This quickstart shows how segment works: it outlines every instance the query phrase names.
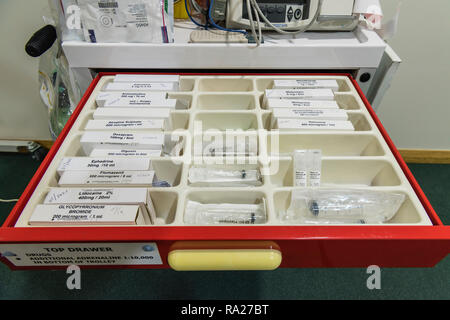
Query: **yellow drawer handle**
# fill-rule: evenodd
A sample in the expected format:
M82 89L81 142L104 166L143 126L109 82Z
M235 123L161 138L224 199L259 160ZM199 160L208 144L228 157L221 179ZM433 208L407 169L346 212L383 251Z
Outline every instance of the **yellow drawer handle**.
M191 250L188 249L184 250L174 250L169 253L168 258L168 263L174 270L181 271L232 270L273 270L279 267L282 260L282 256L280 251L273 249L193 249Z

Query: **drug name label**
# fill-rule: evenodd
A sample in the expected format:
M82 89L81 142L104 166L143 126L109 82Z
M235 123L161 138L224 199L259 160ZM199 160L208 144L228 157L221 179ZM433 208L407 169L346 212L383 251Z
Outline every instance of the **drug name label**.
M286 80L274 80L273 88L276 89L314 89L312 88L319 89L330 89L336 92L339 88L338 82L335 80L328 80L324 79L318 80L309 79L311 80L303 79L288 79Z
M339 109L340 107L336 101L316 101L306 100L284 99L267 99L266 104L266 109L279 108L300 108L323 109Z
M85 130L90 131L121 130L164 130L165 126L165 119L130 119L128 120L89 120L86 125Z
M354 131L353 124L349 121L340 121L326 120L290 119L277 119L277 128L281 130L327 130L344 131L349 130Z
M132 158L117 158L95 157L66 157L61 160L60 164L57 169L59 175L66 171L81 171L116 170L149 170L151 167L151 160L148 158L140 157Z
M139 205L102 205L80 204L64 204L62 205L37 205L29 221L29 225L34 226L69 225L89 225L93 224L98 225L136 225L139 212Z
M65 187L86 185L93 186L112 185L117 186L124 185L131 186L129 185L138 186L152 186L153 181L155 176L155 172L151 170L141 171L110 170L102 170L100 171L67 171L63 172L58 182L59 186Z

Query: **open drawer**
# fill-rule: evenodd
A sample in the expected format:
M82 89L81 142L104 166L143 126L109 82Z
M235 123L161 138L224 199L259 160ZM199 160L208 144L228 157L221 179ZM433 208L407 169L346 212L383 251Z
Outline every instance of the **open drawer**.
M355 81L350 75L334 74L180 74L178 91L169 91L167 97L182 101L182 108L174 108L169 114L170 126L164 128L165 140L177 146L178 152L149 157L156 175L169 182L169 186L151 185L144 186L154 208L152 222L142 218L135 225L43 226L30 226L30 218L38 205L42 204L51 189L58 187L58 167L64 157L89 157L81 142L88 121L94 118L97 96L117 74L103 73L94 80L59 137L0 230L0 244L1 260L13 269L34 268L62 268L75 263L83 267L172 268L176 270L271 270L281 267L366 267L373 264L382 267L432 267L450 252L450 227L442 224ZM292 152L299 149L322 149L322 183L337 188L352 186L360 189L401 193L405 199L392 219L382 224L361 224L313 225L283 222L279 213L288 210L294 190ZM273 81L284 79L320 79L337 80L338 87L333 94L340 109L345 110L354 131L278 131L274 124L272 110L265 107L264 91L273 87ZM253 141L244 162L226 163L235 170L260 170L261 184L249 187L200 186L190 183L189 174L191 167L215 157L204 154L202 139L198 150L197 140L205 137L205 133L215 137L229 134L236 138L242 137ZM190 201L212 204L223 203L264 204L266 218L263 223L239 226L230 222L220 225L193 224L186 221L186 205Z

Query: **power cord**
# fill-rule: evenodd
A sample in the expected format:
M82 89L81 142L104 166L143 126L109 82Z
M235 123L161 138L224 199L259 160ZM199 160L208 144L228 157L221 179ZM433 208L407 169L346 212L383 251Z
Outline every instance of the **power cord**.
M3 203L10 203L19 201L19 199L0 199L0 202Z
M208 27L208 25L203 25L201 24L196 21L195 20L192 16L189 9L188 4L188 0L184 0L185 4L185 9L187 13L188 16L192 22L196 25L205 29L209 28Z
M208 12L208 19L211 24L211 25L220 30L231 32L235 32L244 34L245 35L249 34L246 31L224 28L216 24L212 18L212 10L214 2L214 0L211 0Z

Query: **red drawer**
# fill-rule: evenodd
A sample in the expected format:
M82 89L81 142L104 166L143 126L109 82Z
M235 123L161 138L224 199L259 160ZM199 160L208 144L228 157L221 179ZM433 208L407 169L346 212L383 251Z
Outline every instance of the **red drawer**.
M71 129L97 85L103 77L114 75L105 73L98 76L91 84L65 128L32 179L0 230L0 249L3 255L1 260L13 269L46 268L62 268L77 261L82 267L165 268L171 267L181 270L204 270L273 269L278 267L366 267L373 264L382 267L432 267L450 252L450 226L444 226L411 173L354 79L346 75L355 89L382 137L429 218L431 225L414 224L338 226L272 225L250 226L188 226L176 225L117 227L17 227L16 223ZM325 75L303 74L278 75L272 74L240 74L235 76L262 77L253 90L261 89L265 83L263 77L305 76L321 76ZM87 252L92 256L87 260L71 259ZM235 86L236 82L224 80L216 85ZM186 77L207 76L204 74L179 74ZM222 91L218 89L215 93L219 99ZM92 260L96 253L99 259ZM48 256L48 260L37 257ZM206 80L202 85L208 88ZM220 76L233 76L232 73Z

